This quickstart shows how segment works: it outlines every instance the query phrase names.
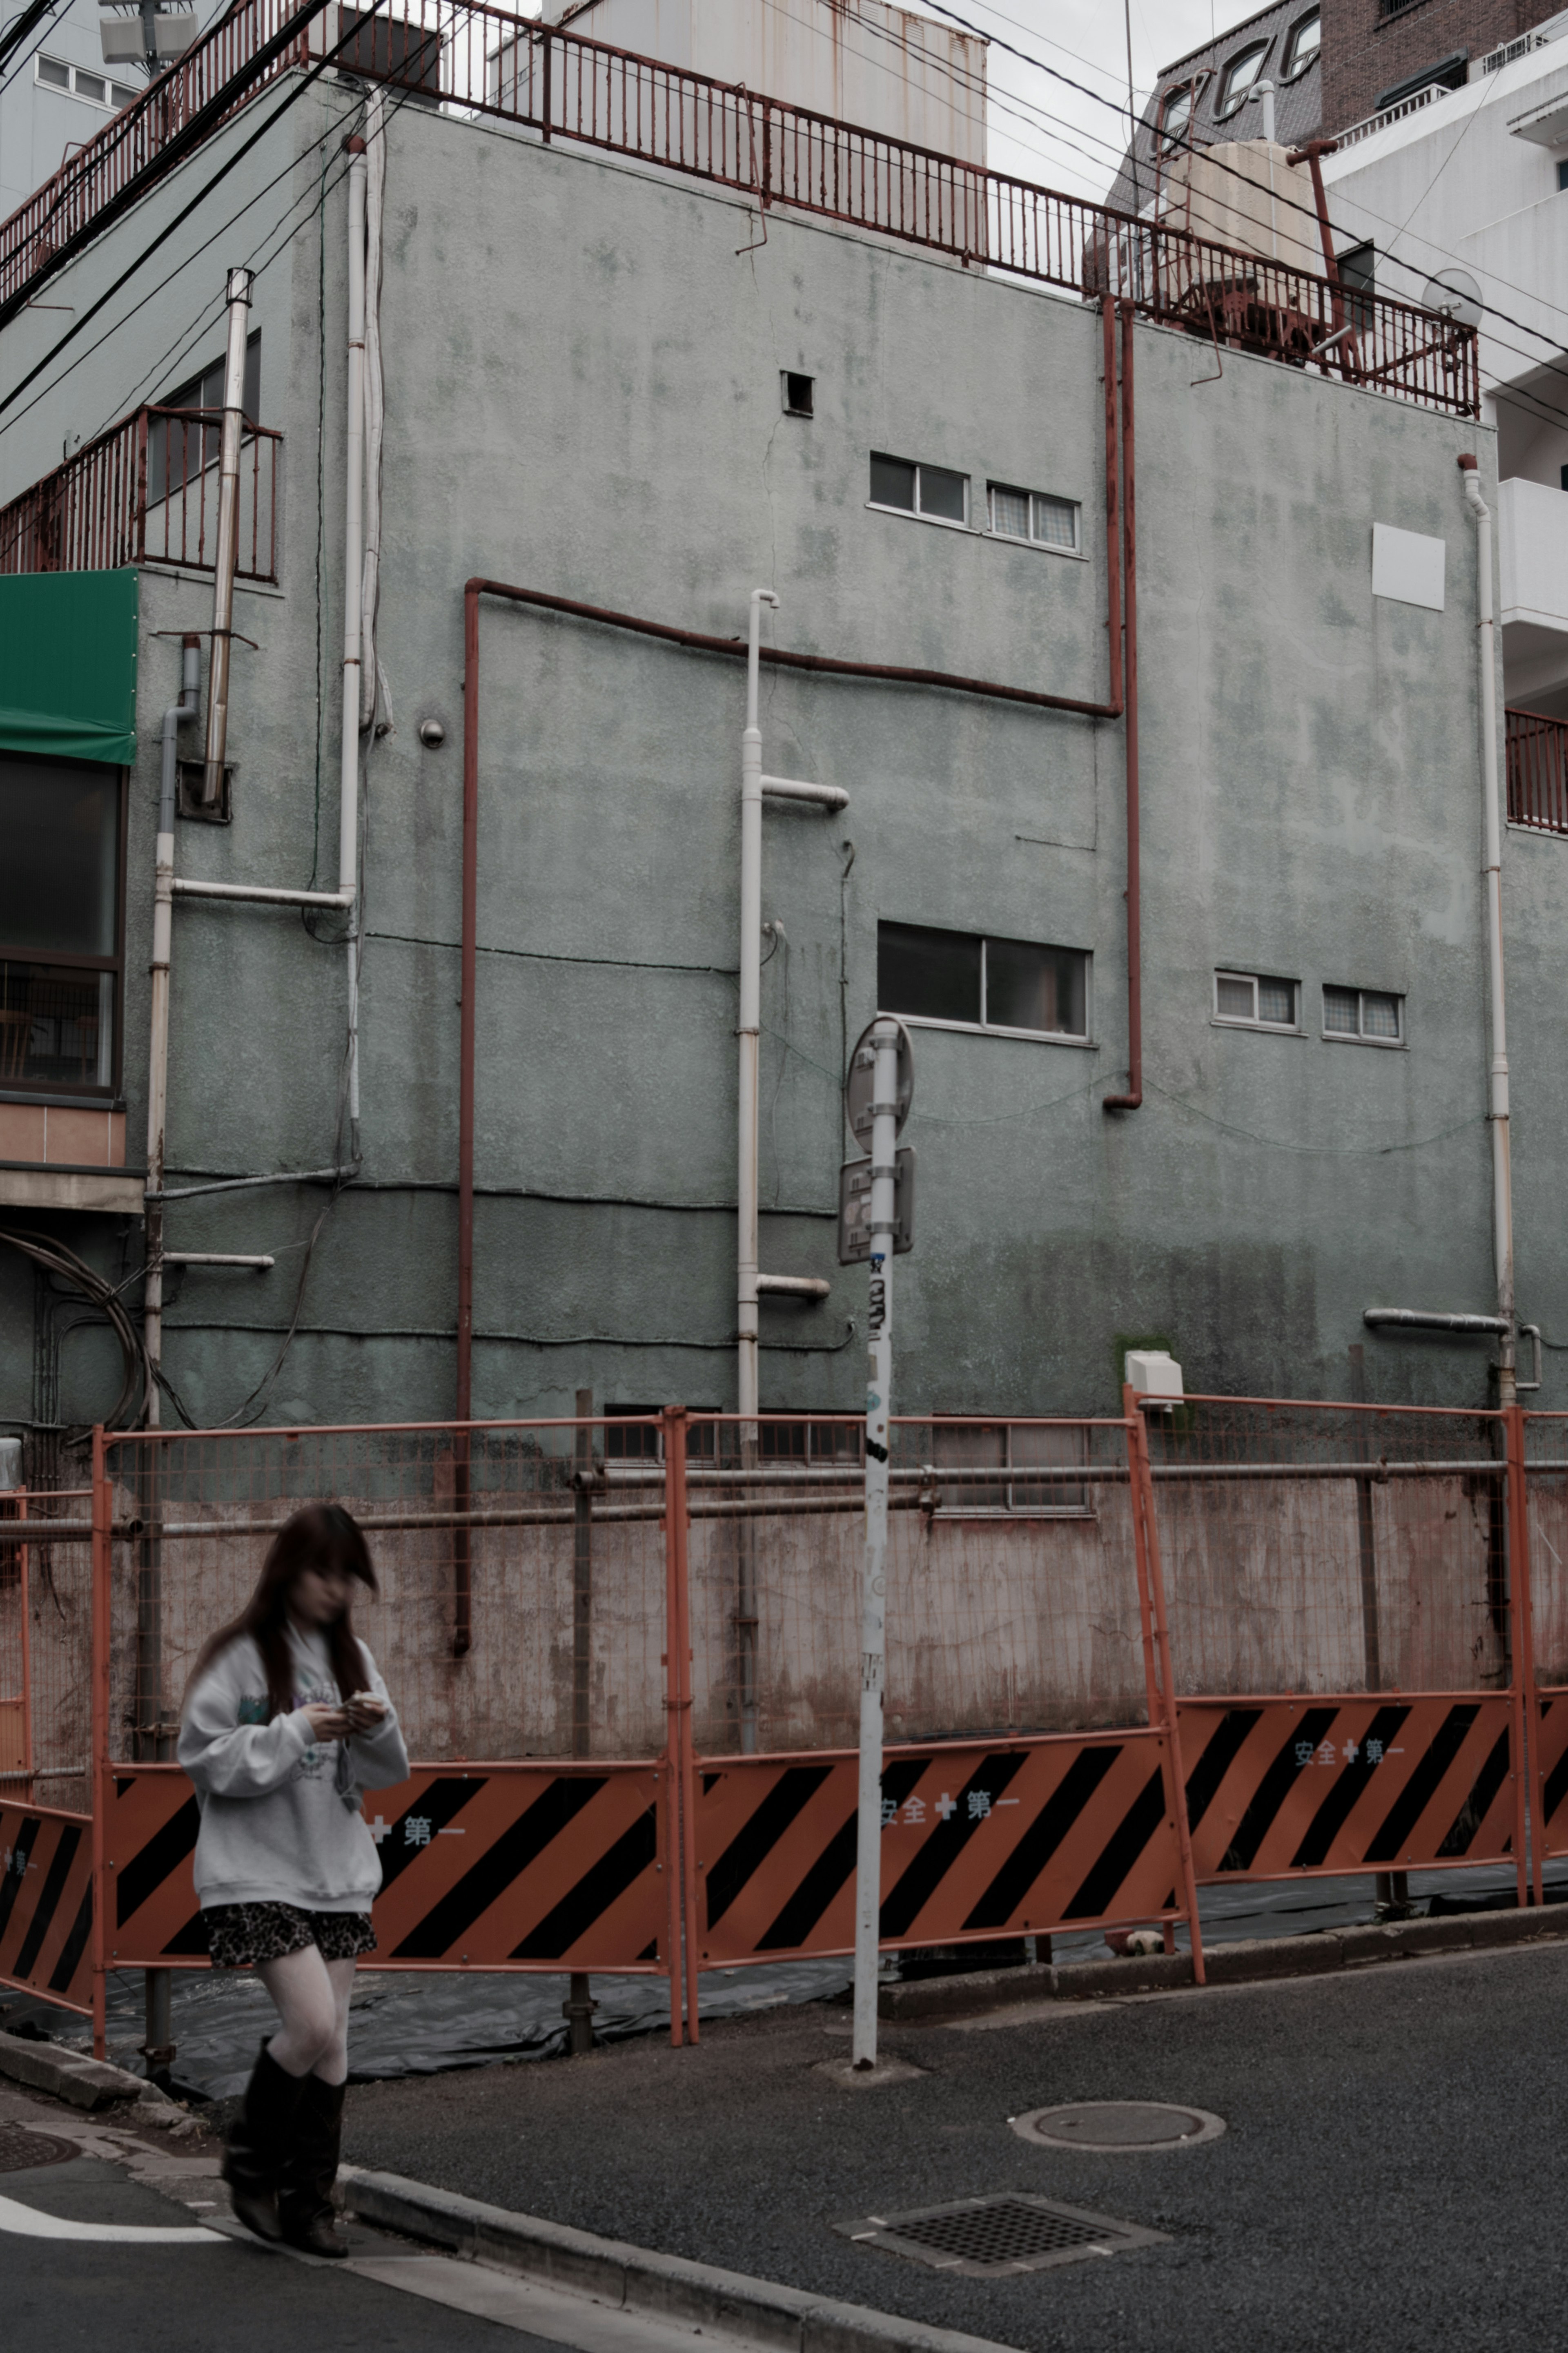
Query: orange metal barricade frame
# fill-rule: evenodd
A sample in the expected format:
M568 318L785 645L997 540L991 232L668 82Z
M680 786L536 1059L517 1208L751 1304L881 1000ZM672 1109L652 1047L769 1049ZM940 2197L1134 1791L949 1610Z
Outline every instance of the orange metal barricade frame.
M1522 1408L1463 1415L1499 1430L1507 1564L1508 1682L1489 1688L1214 1694L1176 1691L1162 1554L1158 1479L1142 1409L1127 1390L1120 1420L1091 1425L1125 1432L1128 1482L1147 1721L1089 1730L889 1742L885 1756L891 1822L882 1941L889 1950L1137 1920L1189 1926L1196 1981L1205 1978L1198 1887L1244 1881L1510 1862L1522 1903L1542 1901L1542 1857L1568 1851L1552 1823L1568 1806L1568 1685L1538 1685L1531 1586L1529 1422ZM378 1792L373 1827L395 1840L400 1863L376 1909L387 1930L377 1968L577 1970L667 1976L673 2042L698 2040L700 1969L852 1947L841 1847L854 1822L854 1751L844 1747L698 1755L694 1740L688 1412L662 1412L665 1747L641 1759L529 1757L419 1764L400 1790ZM25 1803L0 1789L4 1817L60 1824L84 1885L70 1912L84 1946L59 1986L66 1932L51 1915L25 1971L16 1966L21 1934L0 1941L0 1978L90 2014L100 2051L110 1968L204 1967L191 1937L194 1799L176 1766L115 1758L110 1723L112 1497L105 1433L94 1434L91 1497L91 1817ZM1456 1419L1461 1409L1334 1405L1333 1413ZM474 1872L440 1836L480 1830L488 1878ZM311 1436L420 1432L446 1423L314 1426ZM1310 1410L1316 1400L1188 1398L1187 1405ZM546 1854L554 1820L594 1830L562 1847L565 1874ZM468 1434L520 1427L510 1420L463 1425ZM558 1417L532 1428L572 1429L580 1418ZM1247 1463L1210 1466L1245 1480Z

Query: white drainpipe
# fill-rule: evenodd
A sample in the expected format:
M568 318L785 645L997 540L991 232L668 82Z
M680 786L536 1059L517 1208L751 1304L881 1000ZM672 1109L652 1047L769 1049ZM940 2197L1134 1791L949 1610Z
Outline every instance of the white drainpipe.
M149 1061L143 1335L150 1371L144 1410L146 1426L156 1429L160 1422L160 1395L156 1377L161 1362L164 1214L163 1190L165 1155L174 843L177 796L177 728L195 717L199 705L200 674L199 636L188 635L183 640L181 697L163 716L160 810L155 849L155 890L151 986L151 1030Z
M1270 79L1265 79L1258 85L1258 94L1261 100L1263 137L1268 148L1269 197L1270 258L1279 260L1277 206L1273 148L1275 143L1275 107L1276 87Z
M759 1274L758 1160L763 797L807 803L831 812L847 807L848 796L843 788L763 775L759 716L760 617L763 604L777 608L779 598L769 589L756 589L750 598L746 723L742 747L741 932L739 982L738 1238L737 1250L738 1410L743 1423L753 1424L758 1409L758 1292L819 1300L827 1297L831 1284L820 1278L771 1276ZM742 1429L742 1444L754 1440L754 1429Z
M339 898L349 913L346 955L347 1006L346 1088L350 1164L359 1161L359 926L357 908L357 870L363 603L364 406L366 157L363 139L349 139L347 420L345 464L344 638L341 750Z
M220 447L219 501L215 553L215 588L203 798L210 808L221 801L228 712L234 587L238 545L239 470L244 422L244 385L252 273L247 269L230 269L226 282L227 326L223 420Z
M761 957L762 745L759 719L760 614L763 603L777 608L778 597L769 589L756 589L750 597L746 719L742 745L741 866L741 932L739 981L738 1226L737 1252L738 1409L743 1422L754 1421L758 1402L758 1135Z
M1486 894L1491 1030L1489 1116L1492 1133L1494 1261L1499 1316L1504 1326L1500 1337L1499 1403L1510 1408L1516 1401L1516 1352L1509 1083L1506 1031L1500 880L1500 829L1497 744L1491 514L1481 495L1476 457L1459 457L1466 498L1476 519L1478 533L1478 654L1479 673L1485 857L1483 873Z

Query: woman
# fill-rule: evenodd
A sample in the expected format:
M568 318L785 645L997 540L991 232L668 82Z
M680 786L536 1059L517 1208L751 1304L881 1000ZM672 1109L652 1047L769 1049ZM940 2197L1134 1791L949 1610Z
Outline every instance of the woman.
M206 1643L187 1686L177 1756L196 1789L202 1818L193 1869L215 1967L256 1969L279 2013L279 2031L263 2041L238 2118L229 2132L223 2169L237 2218L260 2237L332 2257L347 2253L333 2226L331 2198L341 2140L350 1997L357 1957L376 1948L369 1914L382 1877L379 1856L361 1810L361 1791L398 1783L409 1769L403 1738L379 1672L352 1629L351 1590L356 1581L375 1594L376 1578L363 1533L342 1506L315 1503L295 1513L274 1540L246 1611Z

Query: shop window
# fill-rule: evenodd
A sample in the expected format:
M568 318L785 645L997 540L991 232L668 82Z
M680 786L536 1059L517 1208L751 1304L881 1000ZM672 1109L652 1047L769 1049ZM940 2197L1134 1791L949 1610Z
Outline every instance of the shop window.
M104 765L0 756L0 1089L110 1095L117 1087L122 967L122 849L124 790L121 771Z

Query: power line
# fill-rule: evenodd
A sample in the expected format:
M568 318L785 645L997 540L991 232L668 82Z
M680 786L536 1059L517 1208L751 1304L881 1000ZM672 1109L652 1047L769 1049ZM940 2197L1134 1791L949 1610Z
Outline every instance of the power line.
M0 399L0 417L12 406L19 396L106 306L174 234L298 101L349 44L357 39L363 24L380 9L382 0L375 0L364 16L355 16L339 40L300 79L283 100L161 231L152 237L118 278L13 389ZM291 34L318 11L319 0L310 0L310 5L289 21L285 30ZM15 297L11 308L0 303L0 329L17 306ZM90 225L82 237L100 233Z
M1489 339L1496 348L1525 362L1530 366L1545 370L1568 381L1568 368L1542 359L1540 354L1508 341L1492 330L1489 333ZM1204 235L1205 224L1212 241L1223 243L1225 230L1228 225L1221 216L1209 215L1208 200L1200 195L1195 195L1188 188L1188 220L1195 209L1199 216L1198 235ZM971 90L986 89L984 78L932 58L929 61L934 69L964 89ZM1509 396L1521 406L1528 405L1531 413L1568 422L1568 411L1559 410L1545 403L1536 394L1510 388ZM1554 348L1551 338L1542 332L1489 304L1482 304L1489 315ZM1317 230L1321 225L1315 204L1310 206L1293 195L1277 194L1276 200L1283 208L1298 213ZM820 38L828 37L822 28L813 21L799 17L783 5L783 0L767 0L767 5ZM1211 155L1206 158L1214 169L1239 181L1256 196L1258 185L1235 166L1221 163ZM905 46L899 37L867 22L863 27L889 47L902 49ZM1405 261L1390 250L1385 249L1388 259L1414 280L1422 275L1417 268ZM1082 130L1082 135L1095 143L1120 164L1121 158L1119 153L1091 131ZM1060 120L1043 108L1035 107L1026 99L1021 103L1043 123L1053 123ZM1001 43L1014 54L1048 74L1056 71L1007 43ZM1432 250L1449 262L1460 259L1448 249L1429 241ZM898 78L897 69L883 65L879 67L876 60L867 58L867 62L894 79ZM972 26L951 10L943 9L942 13L977 33L981 29ZM1107 99L1099 100L1120 116L1128 112ZM1030 146L1030 152L1040 154L1048 162L1046 151L1037 146ZM1542 300L1527 289L1515 289L1525 293L1528 299ZM1376 221L1382 218L1369 208L1365 208L1369 218ZM1073 144L1073 152L1087 156L1087 151ZM1072 144L1056 138L1055 145ZM1160 224L1149 225L1153 230L1158 231ZM1394 223L1383 222L1384 227L1395 227ZM1054 136L1048 130L1045 134L1048 140ZM1007 108L1007 111L1016 114L1016 109ZM1417 302L1414 307L1424 308L1424 304ZM1006 264L997 264L998 268L1005 269ZM1075 130L1082 129L1078 125L1072 125ZM1058 76L1067 81L1068 77Z

